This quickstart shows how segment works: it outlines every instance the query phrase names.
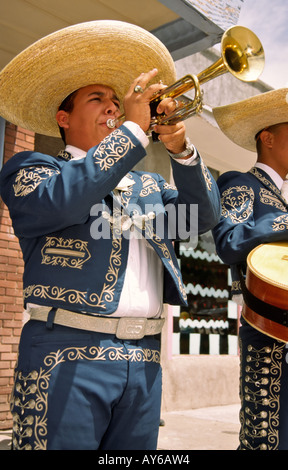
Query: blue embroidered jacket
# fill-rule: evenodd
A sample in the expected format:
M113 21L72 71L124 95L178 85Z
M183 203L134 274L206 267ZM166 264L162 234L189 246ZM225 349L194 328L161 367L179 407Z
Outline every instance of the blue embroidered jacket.
M266 172L254 166L248 173L243 173L232 171L221 175L217 182L220 191L222 208L222 213L220 221L214 229L213 233L217 251L224 263L231 266L232 284L232 294L241 293L239 278L237 271L237 265L243 266L245 273L247 254L259 244L265 243L288 240L288 205L282 197L280 191Z
M24 305L31 303L102 315L113 313L117 308L123 284L127 259L129 241L119 225L111 224L111 220L125 220L137 213L141 215L152 209L156 215L154 219L147 217L142 233L161 258L164 266L164 302L172 304L185 304L186 296L173 246L173 240L169 237L166 206L172 205L176 210L185 208L182 218L187 216L187 227L196 222L190 219L190 204L197 204L199 208L198 229L202 233L210 229L218 222L220 215L220 201L218 187L200 158L196 166L186 167L172 160L173 175L177 189L167 184L160 175L129 170L146 155L145 149L130 131L123 126L114 131L97 146L89 150L85 159L67 161L60 156L56 157L35 152L21 152L8 161L2 170L0 180L2 198L9 209L15 233L19 239L25 264L23 283L24 293ZM135 183L122 193L121 205L116 202L113 190L126 174ZM160 237L155 227L160 216L164 220L165 232ZM111 236L112 228L115 236Z

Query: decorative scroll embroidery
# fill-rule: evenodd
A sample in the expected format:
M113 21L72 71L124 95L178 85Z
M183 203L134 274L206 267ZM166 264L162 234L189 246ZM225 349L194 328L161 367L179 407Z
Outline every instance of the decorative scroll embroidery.
M288 230L288 215L284 214L276 218L272 227L273 229L273 231L283 231Z
M169 263L170 266L173 271L176 278L178 282L179 289L184 300L187 300L187 295L184 284L183 284L181 275L179 273L177 269L176 269L174 264L172 260L170 260Z
M156 181L152 176L148 174L145 174L141 176L141 180L142 182L143 188L140 193L140 197L145 197L154 192L160 192L160 189Z
M239 280L235 281L232 281L232 283L231 290L235 292L239 291L240 293L241 291L241 285Z
M279 200L277 196L268 190L264 188L260 188L260 194L259 192L260 200L263 204L269 205L278 209L284 212L287 212L287 210L283 203Z
M280 196L281 194L281 193L278 187L275 185L273 183L260 173L256 167L253 167L249 172L255 176L257 177L257 179L267 186L269 186L270 189Z
M183 284L181 276L175 266L171 257L171 255L169 250L167 246L162 240L154 231L152 220L148 220L145 225L145 237L148 239L152 240L152 241L161 251L163 255L168 261L171 268L177 280L179 289L182 295L185 300L187 299L187 296L184 284Z
M90 294L87 299L87 292L83 292L73 289L67 289L57 286L30 285L23 291L24 300L32 296L37 298L48 299L76 305L85 305L100 308L104 310L107 308L106 303L110 303L113 301L115 293L115 286L117 282L121 263L121 250L122 240L120 237L112 240L112 251L110 257L110 261L102 291L100 294L94 293Z
M210 192L212 189L212 179L208 170L202 159L201 160L201 167L204 178L208 189Z
M163 186L163 187L165 190L169 190L178 191L176 186L170 184L166 182L165 182Z
M67 152L68 151L61 149L63 150L60 150L57 156L59 158L63 159L67 161L69 161L73 158L72 157L71 153Z
M60 171L51 169L46 167L36 167L24 168L20 170L17 174L14 186L13 184L14 193L16 197L21 197L26 196L35 190L41 183L43 181L47 179L55 174L59 174Z
M244 379L246 384L241 391L241 398L245 403L240 413L241 429L240 436L241 448L249 450L272 450L277 449L279 441L279 422L280 400L279 389L280 391L280 381L282 374L282 360L285 344L275 343L271 347L267 346L259 350L250 345L248 346L246 360L245 375Z
M14 424L12 441L14 450L47 450L47 433L48 391L52 371L59 365L67 361L78 361L82 360L93 361L119 361L142 362L148 362L160 364L160 354L158 350L135 348L127 349L127 353L124 352L124 347L92 347L87 350L86 346L84 347L71 347L51 353L44 358L42 366L39 371L35 370L24 376L21 371L16 371L14 393L11 399L11 409Z
M249 219L253 212L254 194L253 189L246 186L237 186L235 187L231 187L224 191L221 199L222 209L222 215L226 218L230 217L231 220L234 224L239 223L243 223Z
M114 164L122 158L132 149L136 147L133 143L132 140L119 129L117 129L105 138L94 153L95 163L100 166L101 171L106 171L110 168L114 166Z
M83 241L79 240L67 239L52 237L46 237L46 242L44 246L41 251L42 257L42 264L65 267L75 268L82 269L84 263L90 259L91 255L88 250L87 246L88 242Z

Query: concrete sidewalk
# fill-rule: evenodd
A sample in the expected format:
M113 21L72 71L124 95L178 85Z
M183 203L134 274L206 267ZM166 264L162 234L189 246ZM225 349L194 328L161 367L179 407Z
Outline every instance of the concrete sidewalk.
M0 450L10 450L11 448L11 431L9 430L0 430Z
M161 450L236 450L238 446L239 432L240 427L239 420L239 414L240 404L235 405L219 406L200 409L177 411L162 413L161 417L165 422L165 426L160 426L159 430L158 449Z
M177 411L162 413L162 418L165 422L164 426L159 427L158 451L173 450L236 450L238 445L239 423L239 404L233 405L210 407L201 409ZM11 440L11 431L0 431L0 450L10 450Z

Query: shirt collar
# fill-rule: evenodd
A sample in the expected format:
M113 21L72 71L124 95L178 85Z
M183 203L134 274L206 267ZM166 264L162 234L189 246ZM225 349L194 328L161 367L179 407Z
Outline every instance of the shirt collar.
M70 145L66 145L65 150L66 152L70 153L73 159L81 159L87 156L87 152L74 146Z

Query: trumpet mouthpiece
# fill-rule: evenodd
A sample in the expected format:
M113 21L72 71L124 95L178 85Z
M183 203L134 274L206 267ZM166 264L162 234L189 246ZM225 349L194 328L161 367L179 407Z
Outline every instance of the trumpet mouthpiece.
M116 119L111 119L110 117L107 121L107 123L106 123L108 128L112 129L115 128L116 124Z

